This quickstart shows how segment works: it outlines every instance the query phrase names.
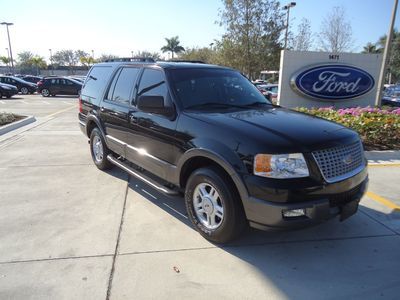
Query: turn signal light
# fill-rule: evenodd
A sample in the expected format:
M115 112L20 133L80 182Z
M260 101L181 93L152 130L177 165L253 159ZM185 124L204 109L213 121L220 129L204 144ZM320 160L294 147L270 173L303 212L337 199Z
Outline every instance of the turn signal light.
M267 154L258 154L255 156L254 163L254 172L257 173L267 173L272 171L271 166L271 160L272 156Z

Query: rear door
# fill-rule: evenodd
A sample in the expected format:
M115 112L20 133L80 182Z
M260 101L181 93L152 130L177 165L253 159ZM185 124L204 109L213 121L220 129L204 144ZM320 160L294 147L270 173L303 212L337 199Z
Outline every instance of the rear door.
M110 149L124 157L126 156L125 152L127 139L127 130L129 125L129 121L128 117L129 113L129 108L132 98L133 91L140 71L140 67L133 67L127 66L121 68L116 72L112 81L111 82L105 97L101 104L100 111L101 119L103 120L107 143L109 145Z

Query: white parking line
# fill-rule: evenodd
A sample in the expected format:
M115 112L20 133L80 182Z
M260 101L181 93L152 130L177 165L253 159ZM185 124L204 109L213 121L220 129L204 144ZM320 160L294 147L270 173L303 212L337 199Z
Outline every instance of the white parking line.
M0 101L1 104L5 104L5 102L1 100Z
M46 101L42 100L42 103L49 105L50 105L50 103Z
M71 103L72 102L62 101L64 103L70 105Z
M28 104L28 102L21 100L18 101L21 102L24 104Z

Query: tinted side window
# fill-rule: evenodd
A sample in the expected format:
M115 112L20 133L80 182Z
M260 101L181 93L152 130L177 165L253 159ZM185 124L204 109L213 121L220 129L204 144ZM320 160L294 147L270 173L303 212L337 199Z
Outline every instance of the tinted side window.
M142 95L161 96L167 99L168 91L166 84L164 75L162 71L153 69L145 69L140 82L138 96Z
M86 96L100 100L100 98L103 94L104 88L107 84L113 70L112 66L94 66L88 75L84 85L82 89L82 95Z
M117 81L115 85L111 100L114 101L126 104L129 104L130 100L130 96L140 70L139 68L134 68L126 67L121 70L118 77Z

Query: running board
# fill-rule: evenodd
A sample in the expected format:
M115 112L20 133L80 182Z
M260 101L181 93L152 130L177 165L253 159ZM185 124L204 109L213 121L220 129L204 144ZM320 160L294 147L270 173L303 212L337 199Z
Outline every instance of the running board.
M136 170L132 169L131 167L117 159L110 154L107 157L108 161L122 169L131 175L135 177L149 185L159 191L165 194L172 195L176 195L179 193L178 192L174 190L160 184L154 180L143 174L139 174Z

